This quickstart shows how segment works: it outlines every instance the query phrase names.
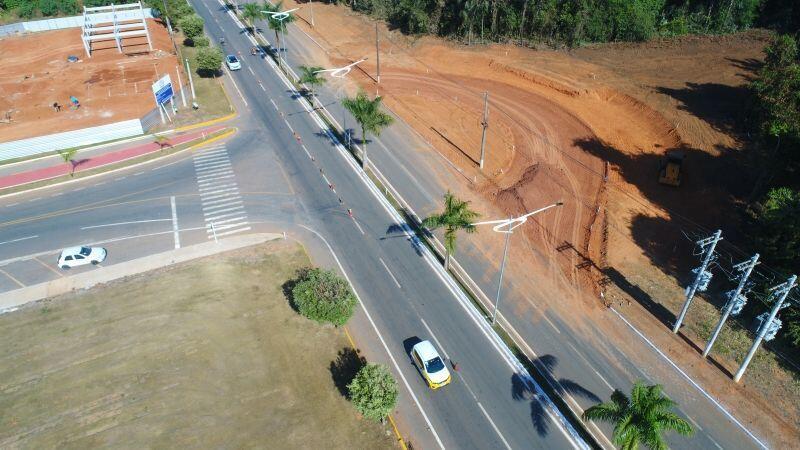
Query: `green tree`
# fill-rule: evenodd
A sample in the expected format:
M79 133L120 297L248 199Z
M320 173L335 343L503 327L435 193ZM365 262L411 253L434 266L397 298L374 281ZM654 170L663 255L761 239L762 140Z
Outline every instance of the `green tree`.
M74 157L77 152L77 148L70 148L68 149L60 150L58 151L63 160L66 164L70 165L71 168L70 175L74 177L74 172L76 165L74 161Z
M584 420L600 420L614 423L612 442L623 450L637 450L641 444L653 450L664 450L668 448L662 434L666 431L671 430L685 436L690 436L693 432L691 425L670 410L677 404L662 394L662 385L645 386L641 381L637 381L633 386L630 399L622 392L615 389L611 396L611 401L595 405L585 410L583 414Z
M764 255L766 260L779 269L790 272L800 266L800 191L788 187L772 188L767 194L759 210L757 217L758 221L756 239L757 246Z
M276 42L278 51L280 52L281 45L280 34L285 32L287 25L295 21L295 15L290 13L289 15L281 20L277 19L272 14L267 14L267 19L269 28L275 31ZM271 5L265 2L263 6L264 10L275 13L282 11L283 6L283 2L279 1L275 5Z
M178 23L179 28L181 29L186 38L193 41L196 38L203 35L204 21L198 14L191 14L180 19Z
M249 24L248 30L251 34L255 34L256 21L259 20L264 19L266 15L263 11L265 10L263 6L256 3L245 3L242 10L241 15Z
M301 271L295 285L292 289L292 302L300 314L312 320L322 323L331 323L338 326L345 324L353 314L357 301L347 281L338 276L331 271L314 268Z
M363 150L362 167L366 167L367 161L367 132L379 136L382 130L393 123L393 117L388 114L383 112L380 107L381 101L380 97L370 100L365 92L361 91L353 98L346 98L342 100L342 104L353 116L359 124L362 130L362 144Z
M218 48L208 47L204 47L198 49L195 59L196 60L195 64L199 75L204 76L216 76L220 69L223 59L223 54Z
M397 383L386 366L371 363L361 368L348 386L350 399L358 411L365 417L372 420L383 420L395 407L398 395Z
M323 70L323 67L314 66L308 67L310 66L301 65L299 68L301 72L299 82L306 84L310 86L309 92L313 102L314 92L314 88L323 84L327 81L324 77L320 76L319 71Z
M193 39L192 41L194 46L199 48L208 47L210 43L210 42L207 36L203 35L202 36L198 36Z
M445 263L445 270L449 269L451 255L455 253L455 247L458 232L462 230L468 233L473 233L477 230L473 223L481 216L476 212L469 210L469 201L463 201L455 197L449 190L444 197L444 209L441 213L431 215L423 220L423 226L433 230L443 227L445 229L444 234L444 243L446 252Z

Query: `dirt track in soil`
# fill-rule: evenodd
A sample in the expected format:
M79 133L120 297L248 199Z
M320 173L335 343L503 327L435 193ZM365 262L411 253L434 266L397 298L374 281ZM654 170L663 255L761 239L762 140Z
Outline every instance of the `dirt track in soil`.
M568 206L537 220L525 230L522 250L512 249L517 296L532 304L531 293L552 301L545 305L516 304L516 312L539 321L542 307L561 317L570 317L571 327L633 355L642 354L639 342L627 342L615 321L609 320L598 295L601 290L624 306L632 296L611 284L597 267L612 267L630 284L640 282L671 315L681 301L679 274L689 268L691 248L680 230L716 227L736 217L735 204L743 193L741 143L735 134L736 113L742 109L744 86L760 63L769 33L758 31L718 37L692 37L641 44L603 45L566 52L533 50L501 45L468 47L428 37L417 39L404 36L381 25L381 84L375 85L375 23L346 9L315 3L315 30L308 25L308 12L301 9L298 25L327 49L316 53L314 61L334 67L370 56L353 79L368 92L379 90L386 104L474 181L468 190L453 186L464 197L475 201L476 208L510 214L562 199ZM687 343L671 333L648 306L629 301L622 311L667 354L737 415L777 442L797 435L798 404L779 390L765 392L756 386L734 385L725 373L687 350ZM656 175L665 152L676 148L686 153L683 184L678 190L657 184ZM484 90L491 92L485 171L477 169ZM499 244L480 242L478 251L497 255Z
M81 41L81 29L75 28L0 38L0 58L3 62L3 69L0 75L0 120L6 112L11 111L11 123L0 123L0 141L9 141L139 118L155 107L151 86L155 80L168 73L177 89L177 68L179 64L167 31L159 21L147 20L154 52L150 52L145 37L123 39L123 54L119 53L113 40L97 42L91 58L87 57ZM78 110L68 108L70 95L77 97L82 105ZM55 112L52 106L55 101L63 106L61 112ZM69 55L80 57L77 63L66 62Z

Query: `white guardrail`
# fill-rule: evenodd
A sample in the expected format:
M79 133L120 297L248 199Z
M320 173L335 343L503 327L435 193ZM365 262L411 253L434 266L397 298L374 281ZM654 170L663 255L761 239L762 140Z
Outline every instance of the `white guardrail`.
M0 37L17 34L57 30L69 28L79 28L83 26L85 17L81 16L73 16L14 23L8 25L0 26ZM137 20L141 20L137 9L136 11L116 11L117 21ZM107 13L103 15L97 15L94 20L95 23L106 22L111 22L113 19L113 13ZM145 18L154 18L151 8L144 8L144 12Z

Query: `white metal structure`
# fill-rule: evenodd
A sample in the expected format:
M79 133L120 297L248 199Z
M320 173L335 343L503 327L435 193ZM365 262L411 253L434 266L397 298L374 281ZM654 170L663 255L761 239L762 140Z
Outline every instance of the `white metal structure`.
M146 36L150 52L153 50L145 15L141 2L135 3L95 7L84 7L83 17L84 21L82 28L82 39L87 55L91 57L93 42L114 40L120 53L122 52L122 39L141 36Z

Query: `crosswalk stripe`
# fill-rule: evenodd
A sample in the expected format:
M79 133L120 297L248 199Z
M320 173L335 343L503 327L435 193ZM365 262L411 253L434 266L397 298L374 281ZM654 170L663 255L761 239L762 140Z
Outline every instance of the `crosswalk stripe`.
M246 220L242 222L230 224L220 225L216 222L213 223L215 232L216 231L221 231L230 229L242 226L246 226L249 224ZM209 223L209 225L207 228L207 232L211 232L211 228Z
M234 199L236 200L230 201L227 203L216 205L212 205L206 206L206 204L203 205L202 209L204 212L208 211L212 211L217 209L224 208L230 206L243 204L243 200L239 199Z
M209 200L205 198L202 198L202 206L217 204L234 200L241 198L238 193L231 192L225 197L212 200Z
M238 189L238 186L236 182L235 182L224 185L216 186L211 186L199 187L199 191L201 191L201 196L202 194L203 196L202 191L208 191L213 189L224 188L234 187Z
M242 220L247 218L247 216L237 216L239 217L234 217L229 219L221 220L217 220L213 221L214 227L217 227L218 224L223 224L232 222ZM206 224L207 229L210 229L211 225L211 223ZM246 223L248 222L244 222L242 223Z
M198 185L201 187L205 187L209 185L230 182L226 179L236 178L234 174L229 174L227 175L223 175L212 178L206 180L198 181ZM217 180L227 180L221 182Z
M217 175L232 173L232 169L228 168L221 168L223 169L219 169L211 171L196 174L196 178L199 180Z
M219 159L221 160L216 160L200 163L195 162L195 169L199 171L206 170L216 167L227 166L231 166L230 160L226 159Z
M198 154L193 157L193 159L198 160L199 160L210 157L221 155L226 155L227 157L227 150L223 147L224 148L215 149Z
M215 199L223 197L234 196L239 196L238 187L234 187L232 188L222 189L201 194L201 198L203 201Z
M216 233L217 237L221 237L237 233L251 230L251 227L247 226L247 227L239 229L228 231L227 231L220 233Z
M228 208L222 209L215 211L206 213L204 212L203 214L206 221L211 220L218 216L212 216L214 214L227 213L233 211L243 210L245 206L241 205L238 205L240 206L233 206Z
M207 223L211 223L217 221L215 220L221 219L233 217L233 216L242 214L242 211L238 211L236 212L232 212L223 214L216 216L210 217L206 217L205 220Z

